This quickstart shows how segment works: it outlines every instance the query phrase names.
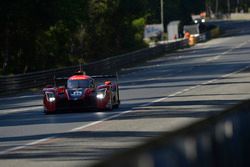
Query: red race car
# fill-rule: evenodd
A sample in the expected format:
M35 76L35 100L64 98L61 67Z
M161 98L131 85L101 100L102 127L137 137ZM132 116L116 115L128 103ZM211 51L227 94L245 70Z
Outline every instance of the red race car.
M119 93L119 88L117 82L117 75L112 75L92 76L85 75L84 72L78 72L72 76L68 78L57 78L56 81L64 81L63 86L48 86L42 90L44 95L43 100L44 110L45 114L54 113L61 110L68 111L75 111L73 110L83 111L87 109L106 110L105 109L111 110L114 108L118 108L120 104ZM112 78L115 81L111 81ZM100 81L102 82L100 85Z

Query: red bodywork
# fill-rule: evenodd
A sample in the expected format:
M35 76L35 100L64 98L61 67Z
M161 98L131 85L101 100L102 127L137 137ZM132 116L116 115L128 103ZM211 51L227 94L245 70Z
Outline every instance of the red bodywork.
M45 88L43 90L44 97L43 98L44 111L46 114L50 113L54 113L54 112L63 110L68 111L77 110L84 111L87 109L94 109L101 110L108 109L112 110L114 107L118 108L120 103L119 96L119 90L117 82L112 83L111 81L104 81L102 85L97 85L95 78L90 76L81 74L77 74L72 76L67 79L67 84L63 86L48 86ZM98 76L98 78L108 78L108 76Z

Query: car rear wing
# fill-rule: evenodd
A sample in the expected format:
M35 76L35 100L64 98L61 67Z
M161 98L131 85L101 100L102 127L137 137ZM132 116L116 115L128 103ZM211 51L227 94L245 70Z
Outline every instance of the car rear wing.
M97 75L93 76L90 77L94 78L116 78L118 76L114 75Z
M100 81L109 79L116 82L117 84L118 82L118 73L114 74L116 75L99 75L89 76L92 78L96 80L97 82L97 80ZM54 86L65 86L69 77L55 77L54 75ZM80 73L75 73L78 74Z
M55 77L54 80L54 85L57 86L65 86L67 82L68 78L69 77Z
M118 78L118 75L96 75L94 76L90 76L94 79L98 79L101 78L105 79L106 78Z
M115 82L118 83L118 73L114 74L116 75L98 75L92 76L90 77L97 80L108 79L115 79Z

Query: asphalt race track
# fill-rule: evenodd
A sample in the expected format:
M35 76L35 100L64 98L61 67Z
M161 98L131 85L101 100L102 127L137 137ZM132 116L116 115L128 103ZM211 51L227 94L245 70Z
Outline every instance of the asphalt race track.
M205 43L201 43L191 48L178 51L148 62L140 66L128 69L124 69L120 77L120 94L122 103L120 108L113 111L99 112L66 113L53 115L44 115L43 112L41 94L27 94L19 96L0 98L0 166L85 166L99 161L112 153L129 148L142 142L165 131L170 132L176 129L219 112L226 108L235 104L244 99L250 99L250 22L240 21L238 22L217 22L226 29L226 33L220 38L214 39Z

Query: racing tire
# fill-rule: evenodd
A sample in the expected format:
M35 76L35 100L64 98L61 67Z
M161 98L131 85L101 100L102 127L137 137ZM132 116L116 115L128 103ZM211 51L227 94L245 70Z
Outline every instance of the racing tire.
M113 108L118 109L120 105L120 101L118 101L118 103L114 105L113 104Z
M113 101L117 103L113 105L113 108L117 109L118 107L119 109L120 101L121 100L116 100L116 98L115 96Z

